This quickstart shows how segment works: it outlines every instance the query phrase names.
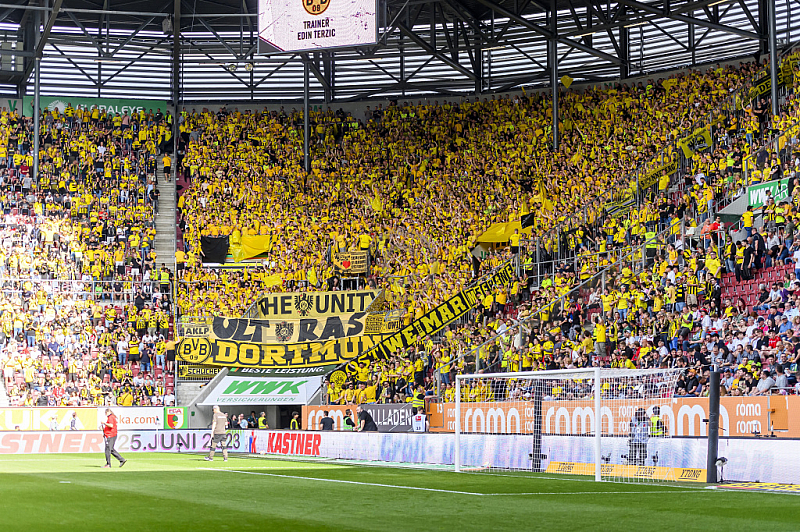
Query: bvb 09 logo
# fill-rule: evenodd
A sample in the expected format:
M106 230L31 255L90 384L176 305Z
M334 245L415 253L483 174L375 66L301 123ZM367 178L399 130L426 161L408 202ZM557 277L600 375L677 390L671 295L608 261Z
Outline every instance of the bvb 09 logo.
M179 347L179 357L184 361L197 364L203 363L205 361L211 356L211 344L206 338L189 338L183 340Z
M330 3L330 0L302 0L303 6L307 13L314 15L319 15L323 13L328 7Z

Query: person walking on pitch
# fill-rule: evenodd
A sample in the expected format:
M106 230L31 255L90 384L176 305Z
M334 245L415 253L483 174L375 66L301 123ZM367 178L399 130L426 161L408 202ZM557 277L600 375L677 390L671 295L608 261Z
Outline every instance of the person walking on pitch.
M212 461L214 456L216 448L219 444L222 448L223 458L226 462L228 458L227 444L226 446L227 437L226 428L228 424L227 414L221 412L219 406L213 406L213 412L211 430L211 448L209 454L205 459L207 461Z
M106 464L102 467L107 468L111 468L111 456L114 456L119 462L121 467L128 461L122 457L114 448L117 437L117 419L112 410L107 408L104 413L107 415L107 420L102 424L105 444L105 450Z

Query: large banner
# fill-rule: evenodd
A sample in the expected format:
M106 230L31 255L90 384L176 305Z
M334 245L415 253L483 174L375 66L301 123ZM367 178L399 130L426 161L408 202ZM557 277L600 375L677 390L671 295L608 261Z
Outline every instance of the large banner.
M257 302L258 314L257 318L266 319L279 319L283 320L307 318L316 318L341 315L349 313L359 313L381 310L370 305L380 296L381 290L365 290L361 291L307 292L297 293L280 293L266 294Z
M473 287L462 291L379 343L375 348L366 353L359 358L358 362L371 362L375 360L389 358L399 349L406 349L427 336L432 335L465 315L486 296L492 293L496 287L509 285L514 280L514 269L510 261L491 274L483 278Z
M307 404L320 387L322 380L321 376L311 376L298 378L250 377L226 376L215 387L205 399L200 406L227 405L260 405L275 404L298 405Z
M369 268L368 259L368 251L357 251L351 252L337 252L332 254L332 262L335 270L341 273L352 274L356 274L367 273Z
M401 404L366 404L360 405L370 413L378 428L379 432L411 432L412 410L411 404L403 403ZM307 430L321 430L320 421L325 416L324 412L328 412L328 416L334 421L334 430L344 430L345 411L349 409L355 423L357 423L354 405L331 405L327 406L302 406L302 427Z
M236 367L263 368L304 368L345 363L363 354L380 342L383 336L359 336L330 340L323 342L310 342L283 344L263 344L247 342L225 341L210 341L205 338L187 338L180 342L177 353L177 358L182 361L197 364Z
M775 395L759 397L722 397L720 409L720 436L752 436L755 434L800 438L800 397ZM533 433L538 425L533 403L499 402L474 403L467 402L461 404L461 427L463 432L478 433L499 433L512 432ZM593 400L576 400L572 401L543 401L541 415L542 433L554 435L582 435L594 433L595 422ZM708 404L708 398L675 398L659 404L663 421L670 436L703 436L707 435ZM645 408L651 416L653 402L632 400L623 405L601 407L602 433L609 435L627 436L632 413L638 407ZM455 428L455 405L451 403L430 403L430 430L434 432L453 432Z
M204 337L211 341L229 341L274 344L310 342L365 335L387 334L400 330L403 320L397 317L388 319L386 313L357 312L338 316L281 320L214 317L210 327L198 325L186 329L184 337Z

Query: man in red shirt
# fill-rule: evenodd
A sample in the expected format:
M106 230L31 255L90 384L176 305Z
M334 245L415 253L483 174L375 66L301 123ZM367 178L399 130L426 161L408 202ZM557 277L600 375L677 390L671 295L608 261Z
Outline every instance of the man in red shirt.
M112 410L107 408L105 411L107 418L106 422L102 423L105 443L105 450L106 464L104 468L111 468L111 456L113 455L120 463L120 468L127 462L114 448L117 436L117 419Z

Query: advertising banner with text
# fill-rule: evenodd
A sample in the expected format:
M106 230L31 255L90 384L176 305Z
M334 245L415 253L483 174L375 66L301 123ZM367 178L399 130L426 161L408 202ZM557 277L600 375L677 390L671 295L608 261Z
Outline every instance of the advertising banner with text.
M70 432L12 432L0 434L0 454L78 453L104 453L104 441L101 431ZM115 449L123 454L130 452L206 452L210 447L211 435L208 430L154 430L152 431L119 431ZM226 443L230 452L249 452L253 439L251 431L229 431Z
M109 98L91 98L67 96L61 97L53 97L41 96L40 101L41 109L51 111L56 109L62 114L69 103L74 108L90 109L95 106L102 111L121 115L126 113L130 116L141 111L149 112L151 109L155 114L159 108L162 112L166 112L169 108L166 102L161 100L149 100ZM25 96L23 100L23 115L27 117L33 116L33 96Z
M800 396L773 395L758 397L722 397L720 411L720 436L748 436L773 434L778 437L800 438ZM500 402L478 403L465 402L461 406L461 427L464 432L484 433L511 432L532 433L536 430L535 413L532 402ZM584 434L594 433L594 406L591 400L566 401L542 401L542 433L555 435ZM670 436L707 436L707 425L702 421L708 418L708 398L677 398L659 403L662 419ZM627 405L601 406L602 428L603 434L627 435L630 421L636 408L643 407L651 415L653 403L631 400ZM430 431L435 432L453 432L455 428L455 403L429 403Z
M96 430L98 426L98 407L77 407L73 408L65 407L10 407L8 408L0 408L0 431L45 431L50 430L55 418L57 430L70 430L74 413L76 430ZM104 414L101 419L105 420Z
M275 404L298 405L307 404L320 387L322 380L321 376L312 376L300 378L277 378L226 376L215 387L201 404L205 406L212 405L262 405Z
M411 424L412 412L410 404L365 404L361 406L369 412L378 427L379 432L408 432L412 430ZM324 416L324 412L328 411L328 415L334 422L334 430L344 430L345 411L349 409L355 423L357 424L355 405L331 405L327 406L302 406L302 427L307 430L321 430L320 421Z

